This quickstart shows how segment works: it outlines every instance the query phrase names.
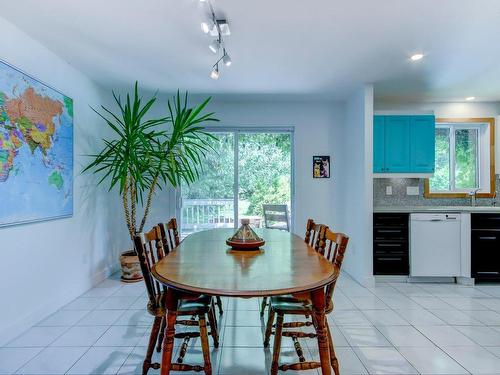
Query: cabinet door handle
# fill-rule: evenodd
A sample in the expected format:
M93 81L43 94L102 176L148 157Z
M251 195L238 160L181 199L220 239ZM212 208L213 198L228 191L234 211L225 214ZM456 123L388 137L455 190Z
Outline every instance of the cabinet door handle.
M498 238L495 236L480 236L479 239L482 240L495 240Z
M379 258L378 259L378 260L383 261L402 261L402 258L389 258L381 257Z
M476 273L480 274L491 275L496 275L500 274L500 272L494 271L479 271Z
M403 245L401 244L396 244L380 243L382 244L378 244L382 247L400 247Z
M393 230L387 230L379 229L378 232L381 233L401 233L401 230L397 229Z

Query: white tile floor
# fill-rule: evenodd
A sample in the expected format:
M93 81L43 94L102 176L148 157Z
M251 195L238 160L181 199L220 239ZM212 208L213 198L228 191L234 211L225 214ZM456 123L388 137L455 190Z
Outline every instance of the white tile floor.
M447 284L425 284L379 283L373 288L364 288L344 274L340 280L335 295L335 310L329 318L343 375L352 374L500 374L500 285L482 285L470 287ZM143 284L124 285L114 278L110 278L42 321L0 349L0 374L141 374L141 367L148 340L152 318L145 310L146 298ZM221 347L212 351L212 364L215 374L249 375L268 374L272 352L262 348L263 321L259 318L259 299L225 299L225 313L220 319ZM193 341L185 362L202 363L200 341ZM291 340L284 338L281 361L297 361ZM302 340L306 356L318 359L318 352L315 340ZM149 374L158 374L159 370L150 370ZM319 374L314 370L303 374Z

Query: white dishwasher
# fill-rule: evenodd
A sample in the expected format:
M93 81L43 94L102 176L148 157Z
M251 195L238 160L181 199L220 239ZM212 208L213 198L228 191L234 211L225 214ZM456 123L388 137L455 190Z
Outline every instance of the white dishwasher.
M456 277L460 275L461 232L461 228L460 221L461 217L459 213L415 213L410 216L410 276Z

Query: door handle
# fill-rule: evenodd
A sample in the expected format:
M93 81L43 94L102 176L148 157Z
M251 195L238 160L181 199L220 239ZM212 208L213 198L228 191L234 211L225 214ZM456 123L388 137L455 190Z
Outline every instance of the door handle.
M495 240L498 238L495 236L480 236L479 239L482 240Z

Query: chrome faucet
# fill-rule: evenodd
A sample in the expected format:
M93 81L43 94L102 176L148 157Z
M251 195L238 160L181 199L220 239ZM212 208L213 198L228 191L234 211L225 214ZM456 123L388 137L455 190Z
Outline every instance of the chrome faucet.
M474 207L476 206L476 202L477 194L480 189L478 188L473 190L472 190L468 193L471 198L471 206Z

